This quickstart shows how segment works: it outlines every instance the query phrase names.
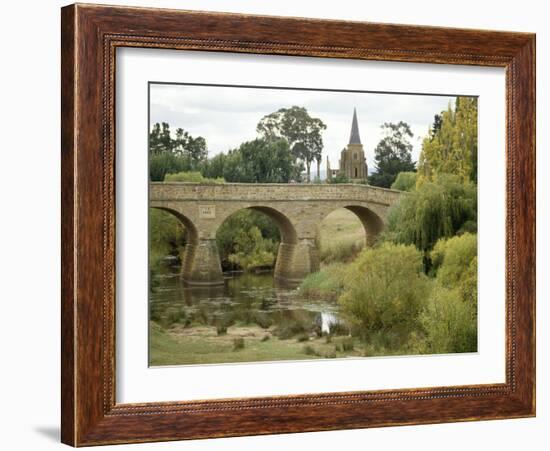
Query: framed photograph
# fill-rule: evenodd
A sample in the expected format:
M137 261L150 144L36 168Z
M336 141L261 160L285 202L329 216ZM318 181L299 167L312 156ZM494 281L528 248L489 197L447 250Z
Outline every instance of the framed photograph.
M535 416L535 38L534 34L77 4L62 10L62 442L78 446L524 417Z

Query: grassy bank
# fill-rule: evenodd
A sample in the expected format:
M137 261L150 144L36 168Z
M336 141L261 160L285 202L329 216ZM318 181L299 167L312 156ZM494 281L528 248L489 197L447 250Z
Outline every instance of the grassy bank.
M300 337L282 340L275 336L272 329L263 329L257 326L236 326L230 327L225 335L218 336L215 328L210 326L186 328L180 326L164 329L152 321L150 327L150 341L149 345L150 365L155 366L168 365L226 363L262 361L295 360L329 358L337 358L353 356L363 356L365 351L359 342L349 337Z
M343 277L348 263L354 260L365 246L365 232L362 224L354 213L343 208L332 212L322 221L319 233L320 249L322 267L320 271L310 274L304 279L299 287L301 294L307 298L335 302L343 289Z
M299 287L300 293L304 296L310 299L314 299L332 302L336 302L344 287L343 282L343 278L347 265L340 263L333 263L322 267L320 271L308 275L302 282Z
M365 245L365 232L362 224L356 215L352 212L343 208L334 211L327 216L321 223L319 236L321 261L325 264L329 264L335 262L348 262L353 260Z

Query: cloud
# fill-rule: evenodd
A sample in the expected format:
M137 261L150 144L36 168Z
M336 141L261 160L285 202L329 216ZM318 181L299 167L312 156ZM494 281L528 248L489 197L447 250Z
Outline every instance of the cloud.
M241 143L256 138L256 125L262 117L281 108L296 105L305 107L312 116L320 118L328 127L323 133L324 147L324 159L329 156L332 167L337 167L340 151L348 144L353 108L357 108L360 132L369 167L374 167L374 149L382 136L381 125L386 122L406 121L413 130L413 159L417 161L421 148L422 138L426 135L435 115L448 107L449 102L454 103L455 97L432 95L422 95L306 90L242 87L226 87L202 85L167 84L150 84L150 119L151 125L157 122L168 122L173 130L180 127L195 136L200 135L206 139L210 156L238 147Z

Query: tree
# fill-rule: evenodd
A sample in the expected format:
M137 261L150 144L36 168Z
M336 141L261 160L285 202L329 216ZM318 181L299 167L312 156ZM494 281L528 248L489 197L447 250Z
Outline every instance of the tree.
M186 158L191 162L196 164L197 163L203 161L207 158L207 150L205 138L199 136L195 138L181 128L176 129L176 137L172 145L172 151L175 155Z
M431 129L429 135L431 140L432 140L436 137L440 130L442 125L442 114L435 114L434 117L434 121Z
M403 191L412 191L416 188L416 184L417 172L400 172L391 186L391 190L392 189Z
M350 183L350 180L349 180L344 172L339 172L329 180L328 179L328 183L336 184L349 183Z
M224 178L229 182L264 183L288 183L294 174L293 159L287 140L281 139L274 139L270 140L258 138L252 141L245 142L237 149L230 151L227 156L224 163L223 174Z
M442 239L438 241L431 252L431 256L433 264L433 270L436 274L438 279L442 285L448 288L457 288L465 278L469 278L471 275L469 271L470 265L477 255L477 234L465 233L448 239Z
M409 140L414 136L409 125L401 120L398 124L390 123L383 123L382 128L385 135L375 149L375 158L376 172L369 177L369 182L371 185L389 188L395 180L397 176L400 172L410 172L415 171L415 164L412 160L412 145Z
M447 289L436 283L429 296L426 305L419 318L426 336L424 353L438 354L445 353L477 352L477 317L476 306L461 300L458 291Z
M425 309L420 318L426 334L426 352L436 353L473 352L477 351L477 238L475 234L466 233L460 236L439 240L431 253L435 278L435 283Z
M277 246L280 241L280 233L278 227L269 217L262 213L254 210L244 209L233 214L226 219L219 228L216 235L217 246L220 253L220 257L224 268L237 266L242 268L241 263L247 266L253 261L262 261L264 266L265 261L270 260L272 264L276 256ZM246 251L254 254L254 258L250 261L245 258ZM260 231L262 240L261 241L257 235L256 231L251 229L256 229ZM265 251L269 251L272 254L267 258ZM249 239L247 245L247 236Z
M149 156L149 173L151 181L163 181L166 175L170 173L175 173L192 170L190 169L189 162L184 159L180 158L169 152L162 152L155 154Z
M154 155L159 154L165 152L171 152L173 147L169 123L162 122L162 124L156 123L151 131L149 135L149 150L150 154Z
M224 161L223 170L223 178L228 182L237 183L235 182L245 183L249 183L253 182L253 175L245 165L245 160L244 162L239 148L229 151Z
M419 328L418 317L423 307L423 303L429 292L429 280L422 272L422 254L412 246L399 245L385 243L378 248L366 248L351 265L344 277L344 291L339 300L344 315L354 327L355 332L370 341L375 338L383 341L382 346L396 350L406 343L411 333Z
M424 138L418 166L419 175L418 182L420 184L427 180L431 180L439 174L446 173L458 175L462 179L477 183L477 98L469 97L456 97L454 108L449 104L448 109L435 117L434 123L428 135Z
M149 211L149 260L151 269L157 271L162 269L162 264L167 256L171 255L179 258L182 251L186 243L185 236L185 230L181 222L174 216L170 213L157 209L151 208Z
M400 201L390 210L384 235L385 239L397 243L412 244L425 253L425 257L429 260L429 252L439 239L451 237L462 231L469 231L474 230L477 223L477 188L472 182L463 182L459 177L448 174L442 174L432 182L427 182L419 187L415 191L401 197ZM432 264L426 261L426 272Z
M273 267L275 262L277 247L277 243L269 239L262 237L262 233L258 227L254 226L248 229L239 229L236 234L234 245L234 253L230 254L228 258L229 261L246 271L258 268Z
M163 180L166 174L199 169L204 164L207 159L207 146L204 137L194 137L181 128L177 128L173 139L168 122L154 124L149 134L149 150L150 160L149 164L150 172L150 179L154 181Z
M317 176L320 177L320 165L322 157L323 142L321 132L326 129L326 125L318 118L312 118L304 107L293 106L290 108L282 108L275 112L265 116L261 119L257 126L257 132L265 139L270 140L283 138L287 141L295 160L305 163L308 183L311 179L311 163L317 160Z
M210 159L205 160L201 166L201 171L203 175L208 178L223 178L224 170L225 163L227 158L227 155L223 153L220 153Z

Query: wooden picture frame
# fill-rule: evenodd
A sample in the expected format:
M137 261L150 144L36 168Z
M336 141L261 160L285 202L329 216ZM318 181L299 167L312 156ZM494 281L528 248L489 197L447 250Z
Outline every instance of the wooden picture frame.
M76 4L62 8L62 352L62 442L75 446L312 431L477 420L529 417L535 415L535 34L276 17ZM500 384L408 389L254 398L166 402L139 404L117 404L115 397L115 159L115 50L119 47L136 47L337 58L502 67L506 69L506 194L506 294L506 383Z

